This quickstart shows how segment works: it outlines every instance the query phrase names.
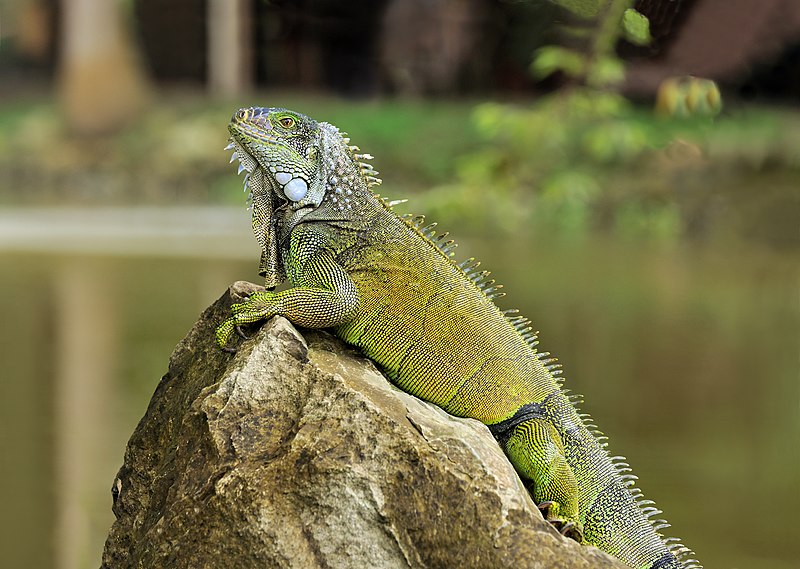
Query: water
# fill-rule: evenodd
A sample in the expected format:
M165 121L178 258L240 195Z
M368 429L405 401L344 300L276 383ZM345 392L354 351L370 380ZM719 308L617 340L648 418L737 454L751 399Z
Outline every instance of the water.
M673 527L709 568L789 569L800 560L796 513L800 507L800 423L798 259L794 252L718 245L661 247L597 238L568 243L533 237L496 240L474 237L462 241L458 257L477 256L507 288L503 306L520 308L542 332L542 347L562 359L569 387L587 397L585 407L610 438L612 452L627 455L647 497L656 500ZM205 307L222 294L232 280L257 280L258 252L243 211L236 209L34 210L0 212L0 364L2 371L2 487L7 489L4 510L13 514L0 529L4 562L9 566L74 568L98 566L102 545L112 520L110 487L128 439L166 366L170 352Z

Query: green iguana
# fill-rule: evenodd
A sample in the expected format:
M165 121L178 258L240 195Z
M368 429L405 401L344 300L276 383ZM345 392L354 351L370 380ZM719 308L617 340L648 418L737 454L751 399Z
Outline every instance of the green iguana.
M475 418L486 424L506 453L545 516L563 534L606 551L636 569L699 569L692 552L674 538L664 538L660 531L670 524L652 518L661 512L634 487L635 478L622 457L609 457L603 435L592 425L589 415L579 413L562 384L560 365L548 352L540 352L529 322L514 310L501 310L494 302L500 288L472 258L458 264L452 260L454 243L418 217L400 216L372 188L381 183L368 160L337 127L279 108L244 108L235 113L230 124L232 159L240 160L239 173L246 171L245 188L251 193L253 230L262 248L260 270L268 289L232 306L232 314L216 331L217 342L225 349L234 330L244 337L239 326L281 314L300 327L327 328L375 361L396 386L457 416ZM273 288L287 279L291 287L276 293Z

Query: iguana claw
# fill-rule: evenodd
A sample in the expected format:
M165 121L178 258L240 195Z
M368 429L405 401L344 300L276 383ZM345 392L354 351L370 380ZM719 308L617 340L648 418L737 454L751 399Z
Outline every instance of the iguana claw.
M579 526L576 522L563 520L564 519L552 519L547 521L563 536L574 540L579 543L583 543L583 534Z
M249 340L250 338L249 336L245 334L240 325L235 325L234 329L239 336L243 339L245 340Z
M574 537L577 534L580 538L580 533L575 522L567 522L561 527L560 532L563 536L572 538L580 542L581 540Z
M550 508L554 503L553 501L544 501L538 504L536 505L545 518L548 512Z
M554 518L549 517L551 508L557 504L553 501L544 501L536 505L544 517L556 530L564 536L572 539L580 543L583 541L583 535L579 524L573 521L568 521L558 517Z

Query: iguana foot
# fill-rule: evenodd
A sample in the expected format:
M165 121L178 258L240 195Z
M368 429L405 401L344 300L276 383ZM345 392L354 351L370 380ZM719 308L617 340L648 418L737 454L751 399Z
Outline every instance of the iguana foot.
M580 522L567 520L562 518L557 514L560 507L558 503L549 500L541 502L537 505L543 516L551 525L563 535L580 543L583 541L583 537L582 528Z
M234 325L234 329L238 336L245 340L249 340L250 338L242 329L239 325ZM237 353L239 349L232 347L222 346L222 351L233 354ZM219 327L218 330L219 333Z
M243 302L233 304L231 308L232 316L223 322L216 330L215 334L218 345L225 351L230 352L236 349L227 348L227 343L234 332L244 339L250 339L241 329L241 325L268 319L276 313L277 305L275 299L276 293L263 291L254 293Z

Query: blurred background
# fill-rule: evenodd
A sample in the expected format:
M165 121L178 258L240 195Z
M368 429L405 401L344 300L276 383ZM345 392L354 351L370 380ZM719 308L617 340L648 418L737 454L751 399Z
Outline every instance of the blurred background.
M170 0L5 0L0 7L0 289L1 471L4 497L0 552L4 566L69 569L98 566L105 536L112 522L110 488L129 438L167 364L170 352L200 314L234 279L257 281L258 254L238 176L224 151L230 114L243 105L285 106L339 126L373 156L384 181L382 193L454 231L461 259L475 255L507 289L502 308L517 307L542 331L542 346L561 358L570 389L585 394L586 408L610 438L612 454L627 454L647 497L653 499L706 567L787 569L800 566L800 406L798 261L800 197L800 4L794 0L505 0Z

